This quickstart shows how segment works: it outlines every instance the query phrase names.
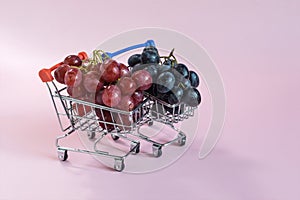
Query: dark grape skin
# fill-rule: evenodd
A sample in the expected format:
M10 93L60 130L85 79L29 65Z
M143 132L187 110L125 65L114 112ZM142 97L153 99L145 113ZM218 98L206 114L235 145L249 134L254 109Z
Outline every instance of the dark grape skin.
M103 92L102 97L103 104L109 107L115 107L120 103L121 99L121 92L117 85L111 85L106 88L105 88Z
M141 63L141 54L133 54L135 55L131 55L128 60L128 65L131 67L133 67L138 64Z
M169 94L167 93L161 93L157 91L155 96L159 99L165 102L169 101L168 100L168 98Z
M172 90L169 92L168 97L168 103L172 105L175 104L176 104L180 102L182 97L184 93L184 91L181 87L175 86L174 86Z
M54 72L54 76L56 81L62 84L65 84L64 78L66 73L70 67L70 66L66 64L63 64L59 66Z
M199 86L199 81L200 83L199 78L199 77L197 73L193 71L189 71L189 80L191 84L191 86L195 88Z
M141 55L141 62L144 64L150 64L150 63L154 64L158 64L160 62L160 58L158 54L154 51L144 51Z
M66 64L70 66L76 66L78 67L82 65L82 60L76 55L70 55L66 57L63 62L65 63L63 64Z
M184 108L183 104L180 104L180 105L173 107L171 107L164 105L165 110L172 114L182 114L184 112Z
M118 64L118 65L120 72L120 77L129 77L131 74L127 66L121 63Z
M144 52L149 51L147 52L151 51L155 52L158 56L159 54L159 53L156 47L152 46L148 46L144 48L143 51Z
M184 93L182 100L183 102L192 107L194 107L198 106L201 102L201 96L199 91L195 88L189 88L185 90Z
M104 82L111 83L117 81L120 76L120 70L118 66L118 63L114 60L108 60L101 64L100 67L100 71L99 69L101 76L101 80Z
M137 86L138 91L139 90L143 90L142 91L146 90L150 88L153 82L151 74L146 70L140 70L138 71L137 71L132 74L132 78L135 82Z
M172 73L167 71L168 72L164 72L160 74L157 78L156 85L157 83L157 91L161 93L166 93L170 91L174 86L175 82L175 77Z
M65 84L68 86L76 87L80 85L82 81L83 75L80 69L73 67L75 68L71 67L67 70L67 71L65 75L64 80Z
M144 92L140 90L136 90L132 95L132 97L134 101L135 107L139 105L138 104L142 102L144 97Z
M184 78L188 78L189 76L189 71L187 67L185 67L187 66L181 63L180 63L176 65L175 65L174 69L178 71Z
M120 88L122 95L132 95L137 88L137 86L134 80L130 77L122 77L118 82L118 87Z

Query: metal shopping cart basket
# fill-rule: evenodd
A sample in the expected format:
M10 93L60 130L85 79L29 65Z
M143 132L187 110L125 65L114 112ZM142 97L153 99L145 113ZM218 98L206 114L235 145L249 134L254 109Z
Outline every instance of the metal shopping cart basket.
M153 154L156 158L162 155L162 147L172 143L177 142L182 146L186 141L186 135L174 126L174 124L185 119L193 115L195 107L191 107L184 104L176 105L170 105L158 99L154 96L146 93L143 101L132 111L125 111L100 105L87 101L74 98L68 95L67 89L64 85L58 84L54 79L51 73L64 63L60 63L48 69L44 69L40 70L39 75L41 79L46 85L49 91L58 119L61 129L64 134L56 138L56 145L59 159L63 161L67 160L69 151L104 156L114 159L114 170L121 171L125 168L124 159L131 154L137 154L140 150L140 139L151 143L153 148ZM179 134L176 138L163 143L158 141L153 140L145 135L140 130L141 126L145 124L152 126L154 121L169 125ZM98 144L106 135L110 135L115 140L121 138L130 144L128 150L122 155L116 155L112 153L98 149ZM65 138L69 137L74 131L79 131L93 141L93 150L84 149L61 146L60 141ZM147 42L122 49L113 53L105 53L105 55L111 58L122 53L138 48L150 46L155 46L153 39ZM79 52L78 57L83 60L89 58L85 52ZM62 122L67 119L68 124L66 125Z

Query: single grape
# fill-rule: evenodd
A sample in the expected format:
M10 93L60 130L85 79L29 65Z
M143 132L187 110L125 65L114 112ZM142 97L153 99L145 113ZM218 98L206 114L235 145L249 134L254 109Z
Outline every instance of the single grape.
M161 93L166 93L170 91L174 86L175 82L175 77L172 73L167 71L168 72L164 72L159 75L156 82L157 86L157 91Z
M135 107L139 105L138 104L142 102L144 97L144 92L139 90L136 90L132 95L131 97L133 98Z
M197 73L193 71L190 71L189 74L189 80L191 84L191 86L195 88L199 86L199 81L200 83L199 78L199 77Z
M82 64L82 60L76 55L71 55L67 56L64 60L64 64L66 64L72 66L81 66Z
M117 108L121 110L128 111L132 111L134 109L135 105L133 98L130 96L122 96L120 103L117 106Z
M111 83L117 81L120 76L120 70L118 66L118 63L114 60L108 60L106 61L100 65L100 71L99 69L101 76L101 80L107 82L107 83Z
M132 67L133 67L138 64L141 63L141 54L133 54L135 55L131 55L128 60L128 65Z
M121 63L118 64L118 65L120 72L120 77L129 77L131 74L127 66Z
M172 105L175 104L179 103L180 102L182 97L184 93L184 91L181 87L175 86L174 86L172 90L169 92L168 99L168 103Z
M80 85L82 81L83 76L81 70L77 68L70 67L65 74L64 81L67 86L71 86L76 87Z
M99 81L100 77L100 74L98 72L94 71L90 71L84 75L83 84L86 90L91 93L95 93L103 88L103 83Z
M150 64L148 63L158 64L160 62L160 58L158 54L154 51L144 51L141 55L141 60L143 64Z
M181 74L183 74L181 75L185 78L188 78L189 76L189 71L187 67L185 67L187 66L181 63L177 64L174 68L176 70Z
M137 88L137 86L134 80L130 77L122 77L118 82L118 87L120 88L122 95L132 95Z
M199 91L195 88L189 88L185 90L184 93L182 100L183 102L192 107L194 107L198 106L201 102L201 96Z
M82 85L80 85L76 87L71 86L67 86L67 92L71 97L76 98L83 98L86 94L87 93L85 89Z
M152 84L153 81L152 80L151 74L146 70L140 70L138 71L137 71L132 74L132 78L135 82L137 86L138 91L139 90L146 90L150 88Z
M70 66L66 64L63 64L61 65L55 70L54 75L56 81L62 84L65 84L64 78L66 73L70 67Z
M121 99L121 92L118 86L114 85L111 85L104 89L102 96L102 100L104 104L105 105L109 107L115 107L120 103Z

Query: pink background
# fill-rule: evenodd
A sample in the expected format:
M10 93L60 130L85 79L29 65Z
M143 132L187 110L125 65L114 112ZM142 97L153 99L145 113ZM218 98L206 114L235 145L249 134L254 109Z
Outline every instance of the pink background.
M0 199L164 199L247 200L260 199L268 200L283 199L296 200L300 199L300 141L299 129L300 112L299 77L300 73L299 62L300 42L299 14L300 4L297 0L277 1L250 0L208 1L136 1L30 1L1 2L0 10L0 51L1 55L0 66L1 111L0 154ZM72 52L91 51L103 41L118 33L139 27L166 27L186 34L205 47L217 65L224 80L227 98L227 115L222 137L211 155L202 161L197 158L202 138L201 134L183 157L169 167L154 173L135 175L111 171L91 157L73 153L69 161L62 163L57 160L54 140L59 129L48 92L37 76L38 70L43 67L49 67ZM79 139L75 137L71 143L81 145Z

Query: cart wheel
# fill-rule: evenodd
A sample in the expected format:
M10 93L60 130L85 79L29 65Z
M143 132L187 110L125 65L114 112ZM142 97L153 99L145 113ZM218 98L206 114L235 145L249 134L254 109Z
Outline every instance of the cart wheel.
M121 159L115 159L114 168L115 170L120 172L124 170L125 166L124 161L121 157Z
M117 140L119 139L119 136L112 134L111 135L112 139L116 141Z
M95 132L93 131L89 131L88 130L87 135L89 139L94 139L95 137Z
M156 157L160 157L162 154L162 146L155 144L154 143L152 148L153 150L153 155Z
M178 142L178 143L180 146L184 146L186 142L186 135L181 132L179 134L180 139L179 137Z
M66 161L68 158L67 150L58 150L58 156L59 160L64 161Z
M148 126L152 126L153 124L153 120L151 120L147 122Z
M132 152L134 154L138 154L140 151L140 142L132 142L131 145L131 149L135 148L134 149Z

